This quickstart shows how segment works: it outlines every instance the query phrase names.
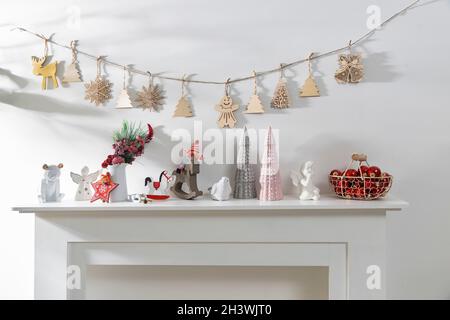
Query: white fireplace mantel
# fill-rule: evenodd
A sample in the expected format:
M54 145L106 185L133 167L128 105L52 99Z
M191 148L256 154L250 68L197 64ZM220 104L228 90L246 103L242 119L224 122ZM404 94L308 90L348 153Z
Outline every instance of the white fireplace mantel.
M330 299L383 299L386 295L386 214L390 211L399 211L407 206L406 202L390 198L373 201L354 201L325 196L318 201L301 201L294 198L287 198L281 201L263 202L256 200L233 200L221 202L208 199L184 200L172 199L148 204L69 202L23 205L12 208L21 213L34 213L36 221L35 228L35 299L85 299L89 284L85 276L88 266L207 266L290 267L319 266L328 267L328 295ZM67 288L68 266L79 266L81 273L81 284L79 288ZM380 269L380 288L367 287L370 265ZM206 291L203 298L209 298Z

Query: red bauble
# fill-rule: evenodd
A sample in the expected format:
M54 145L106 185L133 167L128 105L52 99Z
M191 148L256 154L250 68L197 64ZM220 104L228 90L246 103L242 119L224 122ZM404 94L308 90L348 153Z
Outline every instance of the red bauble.
M342 176L342 172L339 170L335 169L331 171L330 175L333 176Z
M360 166L359 170L361 175L365 177L368 176L368 172L369 168L368 166L363 165L361 166Z
M353 177L358 176L358 174L357 170L353 169L349 169L345 171L344 175L347 177Z
M372 167L369 167L367 172L370 177L379 177L381 176L381 172L380 168L375 166L370 166Z

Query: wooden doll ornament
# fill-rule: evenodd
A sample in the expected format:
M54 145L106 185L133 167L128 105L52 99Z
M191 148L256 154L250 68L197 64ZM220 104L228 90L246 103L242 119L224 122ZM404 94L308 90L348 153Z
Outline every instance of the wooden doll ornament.
M251 97L246 109L243 113L255 114L259 114L264 113L264 107L262 104L257 92L257 75L255 71L253 71L254 86L253 90L253 94Z
M271 107L276 109L280 109L289 108L290 106L290 100L286 80L284 76L284 68L285 68L284 64L280 64L280 77L274 93L274 95L271 102Z
M350 39L348 46L349 54L341 54L338 59L339 63L339 67L335 74L335 78L338 83L356 83L360 82L363 78L364 74L364 69L362 63L360 54L352 54L351 49L352 43Z
M228 79L225 84L225 94L219 103L215 108L220 114L220 116L217 122L219 127L222 128L226 127L230 128L234 128L237 121L235 117L234 113L240 106L234 104L230 95L230 85L229 83L230 79Z
M185 89L185 75L184 75L181 82L181 96L175 108L174 112L173 117L192 117L193 115L192 108L187 97L186 98Z
M116 109L128 109L133 108L126 82L126 77L127 69L124 65L123 70L123 87L117 101Z
M313 77L311 59L313 55L313 53L311 53L308 58L308 63L309 73L308 77L305 81L303 87L300 89L299 94L300 97L316 97L320 96L320 92L316 83Z
M34 75L38 75L42 76L42 81L41 86L42 90L47 90L47 79L51 78L53 84L53 88L58 88L58 82L56 77L57 67L57 61L44 65L48 57L48 43L49 39L43 36L39 36L45 40L44 41L45 48L43 57L39 57L33 56L31 57L32 61L32 65L33 67L32 72Z
M89 83L85 84L86 91L85 92L85 99L98 106L105 103L112 98L111 91L112 83L106 79L101 75L101 63L103 58L100 55L97 59L97 75L95 80Z
M77 58L76 44L77 40L74 40L70 42L70 47L72 51L72 60L71 64L67 67L63 76L63 80L61 80L65 83L76 82L82 82L80 74L79 69Z

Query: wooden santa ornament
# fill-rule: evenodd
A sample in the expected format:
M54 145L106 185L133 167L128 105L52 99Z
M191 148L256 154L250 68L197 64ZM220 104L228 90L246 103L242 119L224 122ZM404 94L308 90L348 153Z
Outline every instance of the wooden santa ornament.
M185 77L184 75L182 80L181 87L181 96L175 108L174 112L173 117L192 117L193 115L192 109L188 99L185 93Z
M257 92L257 75L255 71L254 70L253 75L254 83L253 94L250 99L250 100L244 113L255 114L259 114L264 113L264 107L262 104Z
M67 67L64 73L62 82L66 83L75 82L81 82L82 80L79 72L79 68L77 59L76 48L76 40L72 40L74 41L71 41L70 46L72 50L72 60L71 64Z
M233 129L237 121L235 117L234 112L240 107L234 104L230 95L230 85L229 83L230 79L228 79L225 84L225 94L219 103L215 108L220 114L219 118L217 122L219 127L222 128L228 127Z
M309 73L308 77L305 81L304 85L301 88L299 92L299 96L302 97L316 97L320 96L320 93L317 85L313 77L311 59L313 55L313 53L312 52L308 58L308 63Z

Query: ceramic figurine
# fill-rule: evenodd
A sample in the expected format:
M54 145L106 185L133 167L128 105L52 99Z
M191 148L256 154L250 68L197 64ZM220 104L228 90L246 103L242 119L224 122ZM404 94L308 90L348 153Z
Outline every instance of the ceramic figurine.
M256 184L256 178L253 166L250 162L250 139L248 134L247 127L244 127L244 131L239 144L239 150L236 162L237 165L235 175L234 198L243 199L251 199L257 197Z
M153 181L151 177L146 177L145 182L145 187L147 187L147 198L154 200L164 200L170 198L169 192L169 188L174 180L174 177L168 175L167 171L163 170L159 177L159 181Z
M293 184L297 187L301 186L301 192L299 196L299 200L318 200L320 197L320 190L313 185L312 177L314 172L313 171L313 167L314 163L311 161L307 161L302 165L300 172L291 171L291 177Z
M213 200L221 201L225 201L230 199L230 196L232 192L232 190L229 179L228 177L223 177L211 187L209 189L211 196Z
M81 171L81 174L77 174L73 172L69 173L74 183L78 184L78 188L75 197L75 201L87 201L91 199L93 194L92 189L91 183L96 181L101 171L96 171L92 173L89 173L89 168L86 166L84 166Z
M59 180L61 172L61 168L63 168L63 164L61 163L57 165L51 165L43 164L44 173L44 177L41 181L41 193L39 197L41 201L45 203L48 202L59 202L64 196L64 194L60 193L60 182Z
M259 179L261 187L260 190L260 195L259 199L263 201L274 201L283 199L283 194L281 184L281 180L279 164L279 159L276 148L275 140L273 136L271 127L269 127L266 138L264 152L261 161L260 179Z

